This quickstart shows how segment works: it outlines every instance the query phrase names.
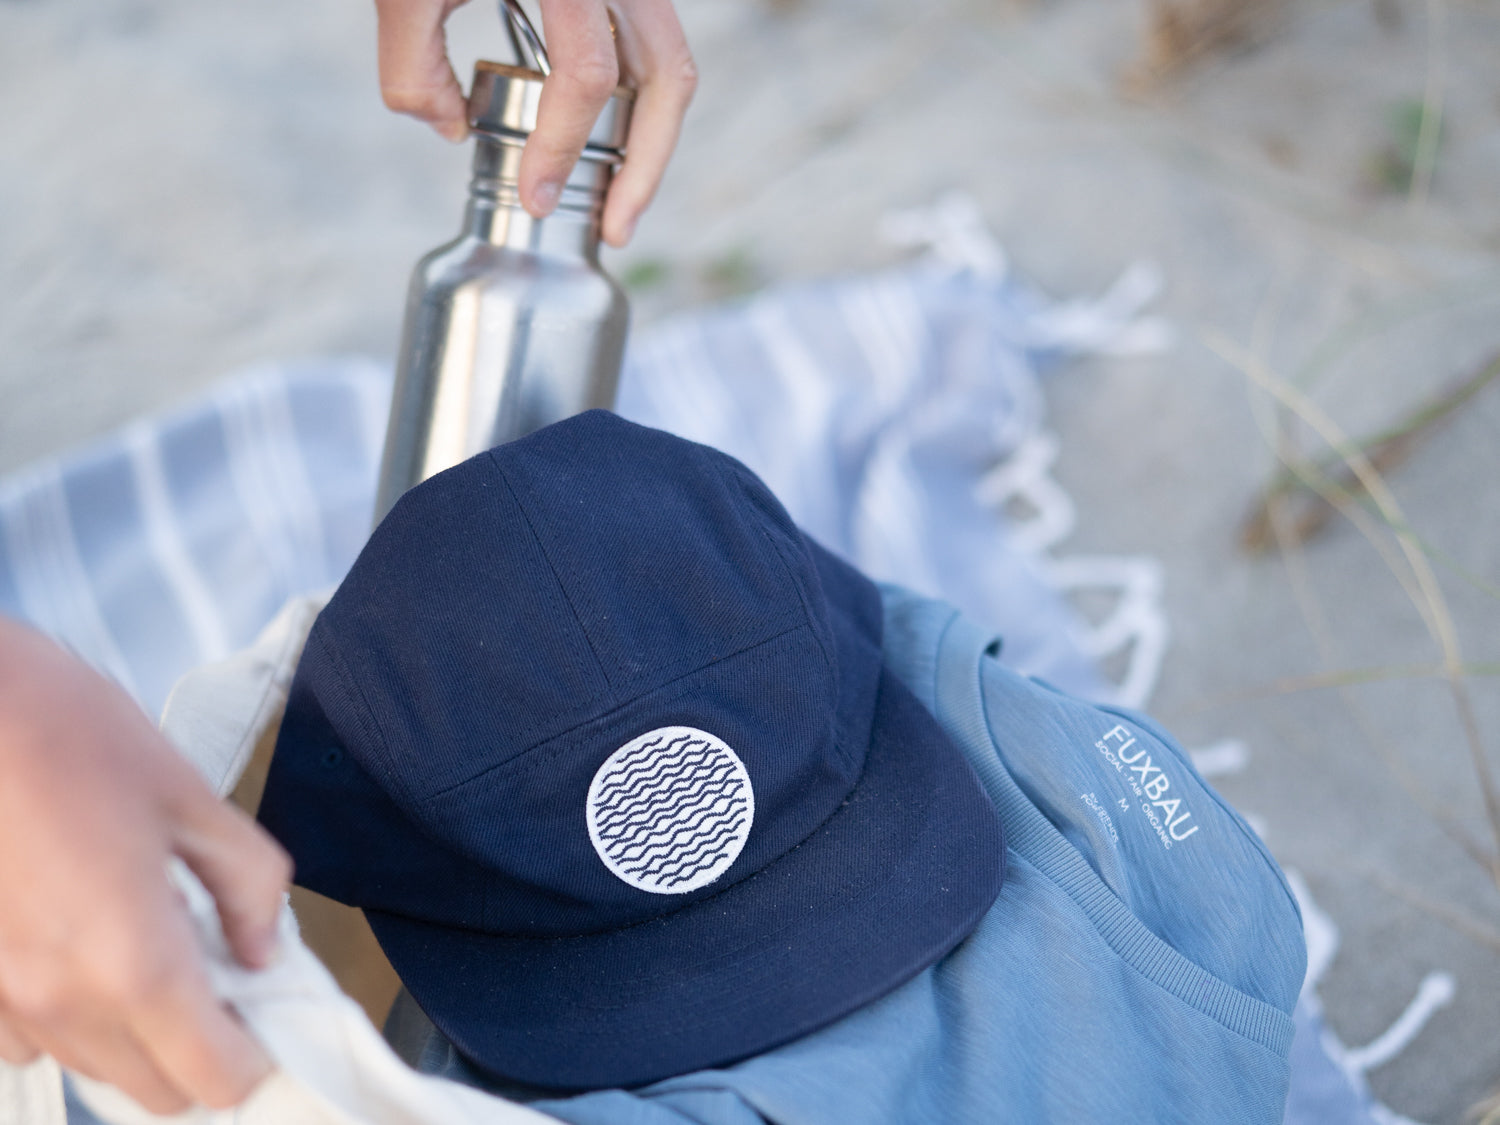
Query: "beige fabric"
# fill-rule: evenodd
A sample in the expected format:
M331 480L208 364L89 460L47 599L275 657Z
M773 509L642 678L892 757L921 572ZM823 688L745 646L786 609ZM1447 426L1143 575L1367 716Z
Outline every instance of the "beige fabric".
M244 971L228 954L210 896L186 868L176 864L171 874L182 889L199 927L214 989L237 1011L280 1068L243 1106L229 1112L194 1111L168 1118L150 1114L111 1088L76 1077L78 1091L98 1117L114 1125L464 1125L556 1125L553 1118L464 1086L413 1072L393 1054L360 1007L340 991L332 976L304 944L289 906L282 907L280 956L263 972ZM328 595L296 599L287 605L250 648L222 662L189 673L175 687L166 708L162 729L221 796L231 792L260 740L281 717L292 675L311 624ZM61 1088L56 1065L47 1060L24 1069L0 1065L0 1125L63 1125Z
M290 600L249 648L220 662L188 672L174 687L165 706L161 727L168 739L201 771L207 782L222 798L229 795L249 763L258 742L272 724L279 724L295 669L313 622L332 592Z

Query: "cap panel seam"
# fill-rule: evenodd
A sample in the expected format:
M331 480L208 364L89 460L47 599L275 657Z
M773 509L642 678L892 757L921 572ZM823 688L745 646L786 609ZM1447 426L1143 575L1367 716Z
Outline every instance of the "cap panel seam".
M600 714L593 715L569 728L546 737L501 762L494 763L475 773L424 797L418 804L425 806L492 773L514 766L526 772L531 772L543 766L564 750L560 747L529 762L522 761L538 751L569 736L583 727L596 723L606 723L630 707L649 701L659 706L674 701L692 689L684 682L808 627L805 621L798 622L718 659L683 673L643 695L637 696ZM656 697L675 687L675 693Z
M335 676L335 681L349 701L358 704L350 711L364 729L362 733L380 753L380 771L389 783L396 788L409 807L414 807L419 803L400 775L392 766L390 746L378 717L361 685L351 674L337 642L328 634L328 630L314 628L309 637L309 644L317 644L327 656Z
M770 546L799 601L807 625L815 643L822 654L826 665L841 680L843 672L835 654L826 643L814 623L815 616L808 592L797 578L797 572L783 551L783 546L763 521L759 520L756 527ZM741 475L750 475L749 470L737 462L723 454L709 458L725 483L737 486L742 494L749 492ZM847 748L836 738L837 749L849 766L858 765ZM737 479L732 482L724 478L732 468ZM808 559L810 571L816 573L815 565Z
M594 644L593 637L583 623L583 616L579 611L578 605L571 590L562 580L561 571L567 568L570 578L574 577L574 569L570 567L563 567L553 557L548 547L547 541L531 522L529 513L522 504L515 490L504 476L501 468L501 474L533 534L573 615L589 644L592 653L601 672L615 697L616 703L620 703L623 686L616 684L609 674L605 662ZM683 675L689 675L709 665L705 663L693 663L694 657L684 656L663 665L663 670L670 672L676 669L683 669L670 678L648 687L646 692L653 692L673 682ZM727 485L718 462L725 461L733 462L727 456L709 447L701 447L703 453L709 454L713 469L718 473L720 482ZM814 631L814 639L827 661L828 657L826 649ZM791 585L803 603L806 612L806 599L802 598L794 580ZM777 559L785 572L788 568L785 560L777 552ZM756 528L762 535L766 535L764 527ZM632 678L627 674L624 678L628 683ZM498 469L500 459L494 458ZM743 488L738 495L743 495ZM494 457L493 449L490 456Z
M609 691L612 700L618 707L619 699L617 688L604 665L590 632L583 622L571 593L563 582L546 543L533 523L529 510L521 500L515 488L509 480L500 458L493 448L487 452L501 482L505 486L548 567L550 573L585 640L598 672Z
M795 572L762 518L756 521L756 529L769 545L789 584L797 597L814 639L826 662L833 664L832 655L813 625L814 618L807 594L798 581ZM743 480L739 479L740 471L748 473L743 467L729 459L726 454L706 457L724 484L735 489L749 501L748 491ZM731 469L736 470L734 481L727 478ZM719 452L709 449L710 455Z

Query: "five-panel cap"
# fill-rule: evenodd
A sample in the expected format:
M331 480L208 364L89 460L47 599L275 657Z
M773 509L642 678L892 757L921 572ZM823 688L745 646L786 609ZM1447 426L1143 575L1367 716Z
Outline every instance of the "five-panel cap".
M764 485L740 463L718 452L595 410L480 455L410 490L382 522L312 629L292 687L259 816L294 856L299 884L364 910L386 954L425 1013L471 1062L499 1077L560 1090L636 1084L757 1054L821 1027L891 990L955 947L989 907L1001 885L1004 853L996 813L965 760L918 701L882 667L880 595L867 579L802 535Z

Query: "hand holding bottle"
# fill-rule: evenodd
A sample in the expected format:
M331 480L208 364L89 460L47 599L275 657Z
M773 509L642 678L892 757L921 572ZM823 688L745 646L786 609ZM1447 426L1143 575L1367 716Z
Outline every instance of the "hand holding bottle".
M601 109L622 78L635 86L637 93L625 160L610 189L602 221L603 240L618 248L629 242L639 218L652 199L673 150L697 80L693 61L671 0L539 0L543 27L552 68L538 108L538 126L528 141L520 172L520 194L527 211L539 218L550 213ZM389 108L420 118L453 141L463 140L468 130L463 92L448 60L443 28L447 17L466 0L375 0L379 23L379 63L382 94Z

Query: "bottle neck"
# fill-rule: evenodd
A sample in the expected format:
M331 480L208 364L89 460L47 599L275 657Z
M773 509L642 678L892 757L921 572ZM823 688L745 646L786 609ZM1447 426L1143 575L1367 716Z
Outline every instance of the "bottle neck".
M581 159L564 187L556 210L544 219L535 219L521 206L517 179L523 142L480 134L476 136L473 171L463 233L501 247L556 256L579 257L597 266L603 201L614 173L611 165Z

